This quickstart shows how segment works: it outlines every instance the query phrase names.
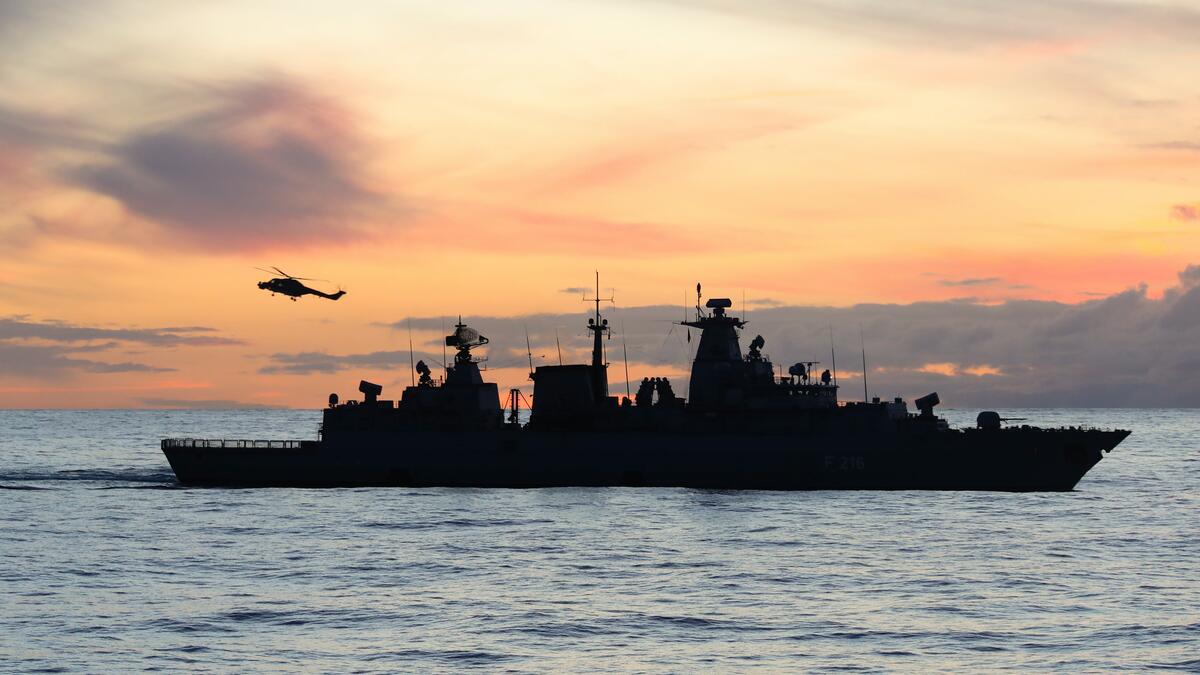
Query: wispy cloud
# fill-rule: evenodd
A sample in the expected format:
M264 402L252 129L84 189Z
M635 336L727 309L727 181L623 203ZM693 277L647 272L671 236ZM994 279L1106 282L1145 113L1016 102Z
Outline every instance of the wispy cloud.
M1190 141L1167 141L1156 143L1146 144L1141 146L1150 149L1175 150L1193 152L1200 152L1200 142Z
M936 282L940 285L950 287L966 287L990 285L997 284L1003 280L999 277L976 277L974 278L948 279L943 279Z
M745 301L746 304L752 307L759 307L763 308L768 307L778 307L785 306L786 302L771 298L752 298Z
M1184 4L1150 4L1126 1L1082 0L1048 0L1039 4L1036 11L1016 11L1012 5L1002 0L980 0L968 3L873 0L802 0L794 2L771 0L670 0L674 4L774 22L787 22L805 26L836 30L840 33L933 48L953 49L989 47L998 44L1026 44L1058 39L1071 34L1120 32L1149 35L1190 42L1200 29L1200 9Z
M105 146L102 159L62 169L61 177L76 185L115 199L131 212L164 230L175 242L219 252L341 243L371 236L366 220L386 213L394 223L404 212L393 199L368 187L359 167L366 151L351 114L329 97L322 96L296 81L276 75L250 81L199 87L189 93L203 104L200 110L134 131Z
M1200 207L1190 204L1176 204L1171 207L1170 215L1172 219L1182 222L1190 223L1200 221Z
M354 354L332 354L321 352L278 353L268 356L269 365L259 368L261 374L279 374L302 375L317 373L334 373L353 368L371 370L383 370L408 369L410 364L410 353L406 350L401 351L382 351ZM441 362L441 357L425 352L414 352L412 356L413 360L422 360L429 364Z
M105 362L88 359L73 358L72 354L81 350L62 345L49 345L19 344L0 340L0 363L4 364L3 374L11 376L44 377L54 375L66 371L78 371L103 374L145 372L168 372L176 369L133 362Z
M58 321L29 321L22 317L0 317L0 340L31 339L73 343L100 340L129 342L168 347L181 345L205 346L239 345L244 343L237 339L214 335L215 329L201 326L154 328L109 328L86 326Z
M217 410L234 409L265 409L279 407L226 399L201 399L141 398L141 404L151 408L176 409Z
M813 113L807 116L751 114L741 110L737 115L724 115L710 110L711 121L699 124L693 120L705 118L693 109L675 116L673 125L662 121L647 127L648 121L640 119L634 128L605 143L599 144L564 160L552 169L545 189L550 192L609 188L620 182L644 177L653 170L674 167L708 153L718 152L738 144L762 139L778 133L792 131L813 124L822 118Z
M586 250L592 255L617 255L643 257L690 254L710 250L718 246L728 247L742 242L717 242L697 235L694 228L672 223L614 219L598 216L498 207L485 210L486 218L482 221L466 218L449 222L461 222L463 227L470 226L473 236L454 243L458 246L477 247L492 254L503 252L574 254ZM445 246L442 228L430 227L414 232L409 243L421 242L428 246Z
M217 335L215 329L201 326L190 326L155 328L111 328L87 326L58 321L32 321L23 316L0 317L0 364L5 364L0 375L23 377L45 377L76 373L91 373L96 374L169 372L177 369L130 361L102 361L91 358L79 358L80 354L104 354L135 345L162 349L182 347L201 347L243 345L242 341Z

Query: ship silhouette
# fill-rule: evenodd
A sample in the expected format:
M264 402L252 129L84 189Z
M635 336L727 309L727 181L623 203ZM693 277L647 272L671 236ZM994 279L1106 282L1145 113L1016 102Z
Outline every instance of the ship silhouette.
M816 376L811 362L794 364L783 377L763 354L764 340L758 335L743 354L739 335L747 322L730 314L731 300L715 297L702 304L698 284L695 317L681 323L700 332L685 399L676 395L667 378L645 378L633 398L610 396L603 339L611 334L597 295L595 314L586 324L592 340L591 363L530 367L534 390L527 423L520 422L520 390L510 390L507 406L501 407L497 385L486 381L471 351L489 340L460 320L444 343L456 352L439 381L425 363L414 364L421 380L404 389L399 402L381 400L382 386L361 381L362 400L343 401L331 393L317 440L164 439L160 445L179 481L188 486L422 486L516 488L580 486L627 486L781 490L871 489L1071 491L1085 474L1131 432L1081 427L1047 428L1009 424L994 411L979 412L975 428L953 429L933 411L939 400L936 392L917 399L913 413L903 399L839 401L839 384L826 371Z

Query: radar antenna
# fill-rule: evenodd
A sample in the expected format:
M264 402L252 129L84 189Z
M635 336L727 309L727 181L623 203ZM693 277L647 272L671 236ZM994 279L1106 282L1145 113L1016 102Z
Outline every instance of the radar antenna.
M460 316L459 321L455 326L455 330L452 334L445 337L445 346L455 347L457 351L454 358L455 364L467 363L473 361L469 350L490 343L489 339L481 334L476 330L464 324Z

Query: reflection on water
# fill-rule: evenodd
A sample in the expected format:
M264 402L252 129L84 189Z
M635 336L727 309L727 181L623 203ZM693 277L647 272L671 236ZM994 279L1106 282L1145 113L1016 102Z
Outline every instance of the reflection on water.
M659 489L453 490L448 489L236 490L179 488L157 446L161 436L313 438L319 414L311 411L0 411L0 598L0 661L15 672L58 668L106 671L204 666L222 670L302 668L319 671L458 670L462 668L552 670L598 667L639 670L888 668L910 670L1175 668L1200 670L1200 546L1195 535L1200 493L1200 416L1193 411L1005 410L1042 425L1090 422L1135 430L1131 437L1084 478L1075 493L1021 494L893 492L723 492ZM948 411L955 424L972 424L973 411Z

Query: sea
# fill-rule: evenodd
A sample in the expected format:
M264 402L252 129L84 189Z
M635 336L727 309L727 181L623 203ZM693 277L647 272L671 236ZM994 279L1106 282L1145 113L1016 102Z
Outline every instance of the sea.
M787 492L628 488L534 489L194 489L179 487L158 445L162 437L314 439L321 413L310 410L0 410L0 672L691 672L902 671L937 672L1169 670L1200 672L1200 410L1039 409L999 411L1037 425L1088 425L1134 431L1069 493L893 492L845 491ZM954 425L973 425L974 411L943 411Z

